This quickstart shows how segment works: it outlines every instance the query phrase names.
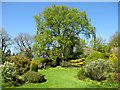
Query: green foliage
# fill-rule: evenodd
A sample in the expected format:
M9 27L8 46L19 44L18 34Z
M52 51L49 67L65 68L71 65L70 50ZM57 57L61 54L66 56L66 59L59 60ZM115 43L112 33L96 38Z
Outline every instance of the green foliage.
M102 53L105 59L108 60L110 55L110 53L105 52L107 53Z
M42 62L43 60L43 58L38 57L34 57L32 61L36 62L39 66Z
M16 65L14 63L6 62L0 67L0 73L2 73L2 85L3 87L16 86L20 85L19 81L20 81L17 76L16 71Z
M116 47L120 46L119 44L118 46L118 37L119 33L118 32L114 32L116 33L114 34L110 37L111 41L110 39L109 46L112 47Z
M61 63L62 68L63 67L67 67L71 66L71 63L69 62L65 61Z
M78 56L80 57L78 58L85 58L90 54L82 54Z
M86 62L91 61L97 60L101 58L102 59L104 59L104 57L102 53L97 51L94 52L89 55L88 56L85 60Z
M6 61L10 62L10 57L8 56L4 56L6 55L2 53L2 64Z
M78 50L74 51L72 55L67 56L66 60L67 59L68 60L72 60L79 59L80 55L84 54L83 53L83 51L81 50Z
M30 71L33 71L38 72L38 65L35 63L31 63L30 66Z
M36 22L37 31L35 36L34 38L34 42L35 42L33 46L34 55L38 56L42 56L43 58L48 57L52 59L56 59L58 57L65 59L68 55L72 55L73 54L73 50L74 48L80 40L79 35L81 32L86 34L84 35L88 38L90 37L90 33L92 33L92 35L95 35L95 27L92 27L92 26L89 19L88 19L85 11L83 12L81 12L75 8L70 8L66 6L63 5L57 6L54 4L53 5L44 9L42 13L39 13L39 15L35 15L34 17ZM85 45L84 41L80 41L83 42L83 46L82 47L86 46ZM63 54L63 58L62 56Z
M117 68L118 66L118 58L114 55L116 54L111 54L109 58L109 60L113 65L114 68Z
M44 75L40 74L39 72L30 71L26 72L23 76L23 77L25 81L25 82L34 83L39 83L43 81L44 79Z
M84 66L83 67L83 68L87 76L95 80L99 80L98 81L105 79L105 75L111 71L112 71L112 67L109 61L106 62L105 60L99 59L94 61L90 61Z
M83 68L79 68L81 69L79 70L77 75L78 77L78 78L82 75L84 75L84 71Z
M75 48L77 49L75 50L79 50L77 51L82 50L84 49L82 48L85 48L87 43L85 41L85 39L84 41L81 37L76 44Z
M109 48L108 47L106 44L105 40L102 39L102 37L98 38L97 37L95 41L93 38L90 42L90 45L89 46L93 49L97 51L102 52L104 53L108 51Z
M30 60L26 57L22 55L18 55L14 56L11 56L10 58L10 62L16 63L14 64L17 66L16 71L17 69L17 74L20 75L21 75L26 72L30 69L30 61L29 63Z

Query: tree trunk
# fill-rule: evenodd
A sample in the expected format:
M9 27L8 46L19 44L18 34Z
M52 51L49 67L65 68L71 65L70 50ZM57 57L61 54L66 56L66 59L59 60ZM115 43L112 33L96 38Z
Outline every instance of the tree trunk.
M62 52L61 56L62 54L62 65L63 67L64 59L64 54Z

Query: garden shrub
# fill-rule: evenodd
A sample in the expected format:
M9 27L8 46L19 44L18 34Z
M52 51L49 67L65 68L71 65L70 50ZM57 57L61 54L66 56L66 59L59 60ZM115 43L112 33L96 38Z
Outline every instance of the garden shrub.
M33 71L38 72L38 65L35 63L31 63L30 66L30 71Z
M110 55L110 53L102 53L105 59L108 60Z
M113 67L117 68L118 66L118 58L114 55L116 54L111 54L109 58L109 60L113 65Z
M17 67L16 66L16 71L18 75L21 75L26 72L30 69L30 61L29 63L30 60L26 57L21 55L17 55L15 56L11 56L10 58L10 62L15 63L15 64Z
M84 72L83 68L80 68L80 69L77 74L78 79L82 80L86 78L84 74Z
M2 58L1 56L2 60L2 64L6 61L10 62L10 57L5 55L5 54L2 53Z
M89 55L88 56L85 60L86 62L91 61L97 60L100 59L104 59L104 57L102 53L97 51L94 52Z
M22 81L21 83L17 76L16 71L16 65L13 63L8 62L4 61L6 62L0 67L0 73L2 73L2 86L4 87L17 86L22 84Z
M71 66L71 63L69 62L65 61L61 63L62 68L63 67L67 67Z
M43 81L44 80L44 76L46 76L39 73L40 72L29 71L23 75L24 80L25 82L34 83L39 83Z
M103 59L99 59L94 61L89 61L84 67L83 65L83 69L88 77L92 78L92 79L100 81L101 80L105 79L105 75L110 72L112 71L112 67L110 62L109 61L101 60Z

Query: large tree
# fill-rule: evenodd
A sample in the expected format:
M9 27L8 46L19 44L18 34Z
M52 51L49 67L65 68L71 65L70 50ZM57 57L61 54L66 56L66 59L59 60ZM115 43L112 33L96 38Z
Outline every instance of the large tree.
M90 21L90 19L88 19L85 11L83 12L81 12L75 8L72 8L72 9L68 7L63 5L57 6L54 3L53 5L44 9L42 13L39 13L39 15L35 15L34 17L36 22L37 32L34 39L35 43L33 46L34 50L34 54L37 56L43 56L45 58L47 55L48 49L51 52L55 54L61 56L64 62L64 57L68 55L66 54L72 54L73 52L73 50L77 42L78 42L80 33L84 33L87 38L89 38L91 34L95 36L95 27L92 27Z
M18 53L25 55L27 57L32 58L33 57L32 52L33 52L32 48L33 40L33 36L32 36L27 33L19 33L17 37L14 38L14 44L16 45L16 49L20 52Z

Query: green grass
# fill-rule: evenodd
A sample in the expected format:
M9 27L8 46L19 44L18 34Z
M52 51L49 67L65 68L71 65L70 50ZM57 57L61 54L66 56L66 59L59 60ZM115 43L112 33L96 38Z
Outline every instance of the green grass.
M29 83L22 85L24 86L14 87L10 87L13 88L102 88L102 87L92 84L88 83L90 82L81 81L83 80L78 80L77 75L76 77L78 70L76 68L72 69L56 68L48 68L50 69L43 70L39 70L39 72L45 75L45 79L47 79L47 80L46 82L38 83Z

